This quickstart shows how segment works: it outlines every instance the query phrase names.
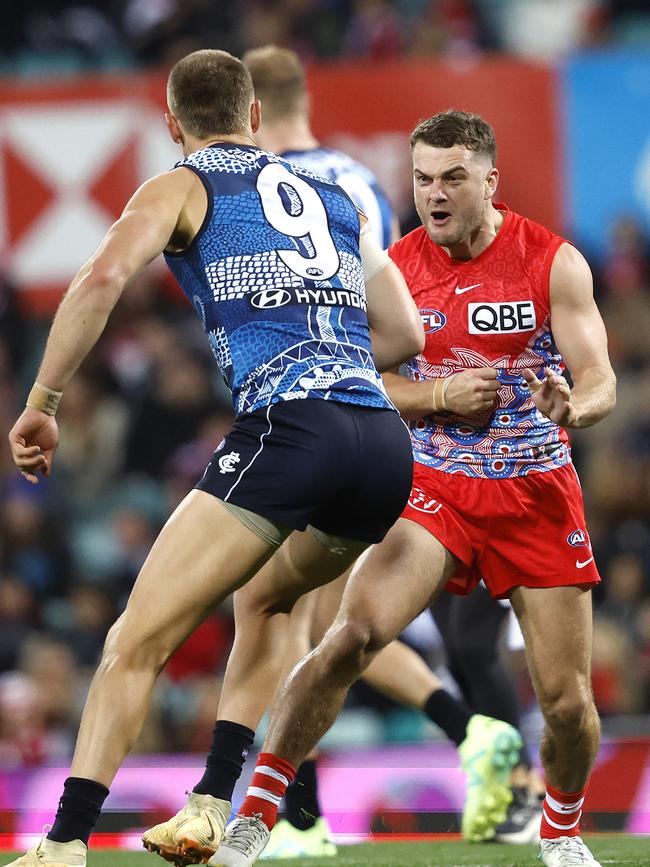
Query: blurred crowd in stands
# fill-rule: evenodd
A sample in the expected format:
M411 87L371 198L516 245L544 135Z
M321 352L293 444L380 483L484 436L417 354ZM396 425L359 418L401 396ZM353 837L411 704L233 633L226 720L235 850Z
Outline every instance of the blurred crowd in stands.
M13 468L5 438L34 377L49 323L24 316L14 286L0 280L0 766L31 765L63 758L71 749L84 695L108 628L121 609L155 535L172 509L195 483L231 423L230 401L196 317L161 270L151 269L125 292L100 342L66 391L58 414L61 440L52 477L33 487ZM598 589L594 657L594 686L599 709L606 719L650 712L650 341L650 242L631 219L620 219L613 231L610 248L596 270L596 293L608 327L613 360L619 379L619 404L614 414L595 428L573 435L574 455L583 479L593 545L605 583ZM215 612L174 656L160 680L153 709L137 749L141 751L202 750L208 743L233 628L228 605ZM525 706L533 709L532 693L522 660L513 660ZM423 643L433 665L440 661L431 628ZM377 701L374 709L390 710Z
M84 66L105 68L170 63L194 49L206 47L226 49L238 55L247 48L275 42L297 50L304 59L351 58L387 59L408 56L453 56L483 52L502 52L542 60L557 60L582 47L613 43L630 46L650 44L650 16L646 0L228 0L24 0L4 16L0 36L0 67L18 74L34 74L51 67L51 72L74 71Z

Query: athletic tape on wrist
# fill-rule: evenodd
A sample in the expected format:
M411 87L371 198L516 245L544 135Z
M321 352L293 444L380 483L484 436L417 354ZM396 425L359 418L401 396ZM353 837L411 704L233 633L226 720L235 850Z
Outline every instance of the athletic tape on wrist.
M52 389L37 382L35 382L28 396L26 403L28 407L33 408L51 416L55 415L63 393Z
M454 375L442 378L437 378L433 380L433 412L447 411L448 407L446 399L446 393Z

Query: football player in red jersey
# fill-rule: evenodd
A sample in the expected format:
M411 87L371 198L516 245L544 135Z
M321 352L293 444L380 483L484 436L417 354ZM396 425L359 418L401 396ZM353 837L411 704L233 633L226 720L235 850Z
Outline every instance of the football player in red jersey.
M548 782L541 829L541 858L548 867L598 866L578 832L586 785L599 745L599 723L590 684L591 589L599 580L586 530L582 498L564 428L589 427L609 413L615 404L615 377L608 358L605 329L593 299L591 273L585 260L571 244L538 224L493 201L498 181L494 132L481 117L450 110L420 123L412 133L415 201L423 225L392 246L389 252L402 270L427 325L425 351L411 363L409 379L396 374L385 377L392 398L411 427L416 468L410 503L382 543L365 553L354 568L337 618L318 648L295 668L277 699L266 743L240 816L210 864L246 866L263 850L286 779L335 719L349 687L382 648L445 588L465 594L482 579L494 597L509 597L523 630L534 687L546 722L540 754ZM565 364L571 370L572 388L562 374Z

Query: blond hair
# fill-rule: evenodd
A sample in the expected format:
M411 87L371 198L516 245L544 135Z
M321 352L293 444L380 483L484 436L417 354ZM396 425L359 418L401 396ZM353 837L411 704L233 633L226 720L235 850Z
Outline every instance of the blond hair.
M264 119L271 122L304 113L308 110L308 98L305 71L297 54L291 50L271 45L247 51L242 60L249 70L252 78L256 98L262 101Z

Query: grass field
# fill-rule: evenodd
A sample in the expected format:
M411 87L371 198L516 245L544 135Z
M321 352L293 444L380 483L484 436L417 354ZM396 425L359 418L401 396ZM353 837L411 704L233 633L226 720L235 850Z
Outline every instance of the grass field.
M434 841L414 843L380 843L341 847L339 857L323 859L301 859L262 862L274 867L356 867L541 867L536 855L538 849L533 846L505 846ZM595 856L604 865L619 865L623 867L650 867L650 838L625 835L608 835L592 838L586 837ZM157 867L166 863L147 852L93 851L88 862L88 867ZM0 853L0 865L6 865L13 859L10 853Z

